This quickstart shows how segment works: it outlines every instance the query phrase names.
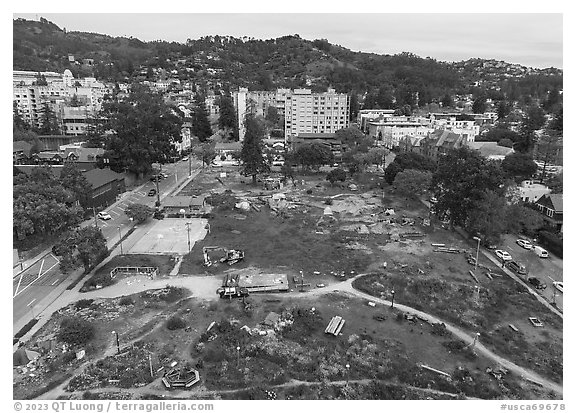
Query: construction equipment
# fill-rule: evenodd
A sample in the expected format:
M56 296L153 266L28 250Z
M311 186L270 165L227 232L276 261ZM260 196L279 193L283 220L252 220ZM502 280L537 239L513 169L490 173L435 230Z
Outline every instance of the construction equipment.
M244 259L244 252L240 250L229 250L225 248L216 246L206 246L208 247L203 247L204 265L208 267L212 266L213 263L208 254L208 251L213 251L220 250L224 252L224 256L218 260L223 263L225 262L229 264L227 265L232 265Z
M228 299L237 298L241 298L245 297L249 295L248 289L244 287L240 287L238 284L238 275L227 275L223 281L223 285L217 289L216 293L222 298L230 298Z

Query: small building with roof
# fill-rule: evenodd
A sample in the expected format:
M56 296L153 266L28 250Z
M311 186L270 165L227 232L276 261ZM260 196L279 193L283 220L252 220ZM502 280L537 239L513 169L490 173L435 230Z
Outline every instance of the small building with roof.
M125 184L125 178L123 174L117 173L109 169L100 169L97 168L84 172L84 175L92 187L91 193L87 202L83 207L92 208L99 208L106 207L114 203L119 195L126 191Z

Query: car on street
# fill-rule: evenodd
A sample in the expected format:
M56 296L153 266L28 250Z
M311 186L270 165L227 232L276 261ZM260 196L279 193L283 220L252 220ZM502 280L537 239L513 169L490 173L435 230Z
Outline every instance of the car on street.
M148 196L152 196L156 195L156 191L157 193L156 189L153 188L149 190L148 195Z
M527 275L528 271L526 270L525 266L515 261L508 261L506 265L508 268L520 275Z
M558 290L563 293L563 282L559 282L555 281L556 282L553 282L554 287Z
M530 284L535 287L534 288L542 290L547 288L547 285L539 279L535 277L531 277L527 279L529 283Z
M510 254L506 251L498 249L497 248L494 252L497 257L504 261L512 261L512 258Z
M183 159L182 157L182 161L188 161L189 159L188 155L187 157L186 155Z
M534 250L532 251L541 258L549 258L548 251L543 248L539 246L534 246L532 250Z
M102 211L97 214L98 218L104 220L108 220L112 219L111 215L107 212L106 211Z
M169 175L163 172L162 171L159 175L160 178L163 179L168 178Z
M532 244L528 240L522 239L517 239L516 242L518 245L525 249L530 250L533 248Z

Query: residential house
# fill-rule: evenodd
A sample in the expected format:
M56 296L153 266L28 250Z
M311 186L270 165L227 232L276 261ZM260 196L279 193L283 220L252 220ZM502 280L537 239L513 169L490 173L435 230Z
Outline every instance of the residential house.
M112 204L116 201L118 196L126 190L125 185L125 180L124 175L115 172L109 169L101 169L95 168L83 173L92 188L89 199L83 207L88 208L102 208Z
M400 152L412 152L420 154L422 153L422 148L421 143L425 138L421 136L412 136L406 135L405 137L400 139L399 144L399 148Z
M104 149L100 148L85 148L82 147L78 148L67 148L64 152L64 156L67 161L75 163L81 171L87 171L95 168L99 157L104 154Z
M525 180L517 187L515 189L517 192L519 199L524 202L528 202L533 203L540 199L542 196L550 194L551 189L544 185L543 184L535 183L531 180Z
M426 138L422 140L420 144L421 148L421 154L422 154L431 158L435 161L438 161L440 157L446 154L450 150L459 148L466 145L467 142L465 137L448 130L436 130L428 135Z
M215 144L216 157L216 161L234 161L233 154L237 152L240 152L242 148L242 144L239 142L219 142Z
M13 144L13 164L21 164L26 163L31 154L32 144L25 141L14 141Z
M512 148L507 147L498 145L497 142L468 142L466 145L471 149L478 151L480 155L487 159L492 160L502 160L508 155L515 152Z
M550 228L556 231L563 232L563 194L547 194L541 196L535 203L539 210L544 216L546 225Z
M49 151L42 151L44 152L39 152L31 156L30 159L32 164L41 165L59 165L63 164L64 159L63 154L59 152Z
M169 196L163 202L163 209L165 214L169 216L173 216L197 214L203 214L206 209L206 197L202 196L192 197L194 196Z

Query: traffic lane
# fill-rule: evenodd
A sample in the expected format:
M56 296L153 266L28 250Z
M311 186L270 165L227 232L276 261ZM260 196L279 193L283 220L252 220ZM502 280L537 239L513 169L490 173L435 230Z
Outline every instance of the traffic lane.
M513 259L525 266L528 272L527 276L517 275L526 281L530 277L535 277L546 283L547 288L543 290L536 290L540 295L550 302L555 303L559 309L563 309L563 293L556 289L553 284L554 281L562 281L563 277L562 262L553 263L548 258L541 258L532 251L522 248L515 242L517 238L513 235L508 234L503 237L505 249L509 251Z
M62 274L58 266L36 281L16 296L13 300L13 323L17 322L28 313L33 311L35 316L37 316L42 308L39 306L40 302L70 276Z
M553 262L548 258L540 258L534 251L525 249L516 244L516 238L512 235L508 234L503 237L505 244L505 249L509 251L513 259L524 265L530 275L547 278L548 276L552 277L555 281L563 281L563 270L561 260Z

